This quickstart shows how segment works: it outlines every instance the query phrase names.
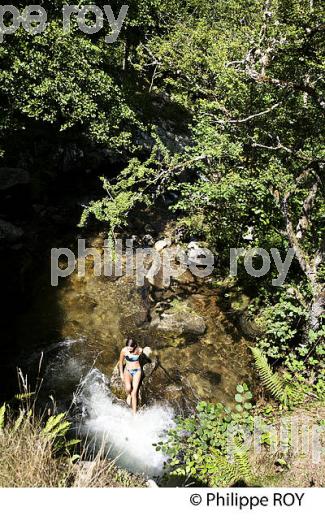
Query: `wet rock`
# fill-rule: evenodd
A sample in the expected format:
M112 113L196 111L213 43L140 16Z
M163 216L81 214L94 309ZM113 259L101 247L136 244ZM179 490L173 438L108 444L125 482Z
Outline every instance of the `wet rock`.
M201 335L205 333L206 329L206 325L204 319L196 314L189 311L182 310L174 312L165 312L158 316L153 319L150 326L157 328L157 330L174 333L175 334L180 334Z
M150 224L146 224L144 227L145 232L151 235L154 233L154 229Z
M173 280L177 280L186 271L187 267L186 259L184 251L179 246L173 247L167 246L160 250L160 260L154 259L149 270L148 271L146 277L150 285L159 290L165 290L170 288ZM171 242L167 238L166 241L160 241L168 244ZM156 247L159 242L154 246ZM162 243L160 247L162 247Z
M244 312L240 317L238 321L239 326L244 335L250 338L253 339L259 338L265 334L265 330L256 322L253 320L248 319Z
M146 275L146 279L152 287L162 290L170 288L171 282L171 278L164 276L168 271L168 265L166 261L164 256L161 257L161 264L158 270L155 260L148 271Z
M112 392L117 398L122 400L126 400L127 395L126 393L124 384L120 377L118 364L116 366L112 374L110 382L110 387Z
M143 366L143 369L144 377L147 378L151 377L155 370L157 369L158 365L158 360L156 359L150 362L149 362Z
M133 234L134 235L131 235L130 239L132 243L132 246L130 247L135 248L142 247L143 245L141 236Z
M20 168L0 168L0 190L6 190L13 187L18 185L22 185L30 183L30 177L29 173L25 170Z
M125 315L123 316L122 321L127 322L131 328L134 327L138 327L143 325L148 321L149 317L149 310L145 308L140 308L135 312L131 314Z
M154 245L154 241L153 237L149 234L148 234L144 236L142 240L142 245L146 246L147 247L152 247Z
M160 253L162 251L168 247L170 247L172 243L171 240L172 239L167 238L166 239L160 240L159 241L155 243L154 247L156 251Z
M191 241L188 245L188 250L193 250L200 249L200 247L201 247L199 243L194 241Z
M164 299L164 291L162 290L154 290L152 294L154 301L158 301L162 299Z
M6 241L10 243L15 243L21 239L24 234L24 231L20 228L9 222L2 220L0 220L0 240L2 240Z
M207 262L211 261L213 263L214 259L210 250L206 248L200 246L200 244L196 242L192 242L188 244L187 251L187 261L190 268L191 266L196 267L207 267Z
M158 402L161 403L165 402L166 404L174 409L176 414L191 412L196 403L196 398L193 393L192 389L186 380L183 380L178 371L177 368L165 369L159 362L156 367L152 372L151 375L147 375L143 382L143 387L141 388L142 398L145 405L153 405Z
M186 270L186 271L179 275L180 276L175 276L175 279L179 284L186 285L184 286L189 285L195 283L195 279L192 273L188 270Z
M159 487L155 481L151 479L147 481L146 484L148 488L157 488Z
M160 297L156 299L160 300L168 300L172 298L174 298L175 294L172 290L168 290L166 291L161 291L160 296Z
M152 315L158 314L162 314L165 311L170 307L170 304L168 302L164 301L159 301L154 308Z

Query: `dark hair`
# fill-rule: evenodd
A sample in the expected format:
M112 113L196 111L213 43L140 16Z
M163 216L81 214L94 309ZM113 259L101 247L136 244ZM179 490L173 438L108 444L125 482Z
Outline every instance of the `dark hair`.
M126 347L131 348L134 350L137 348L137 343L134 339L130 338L129 337L126 341Z

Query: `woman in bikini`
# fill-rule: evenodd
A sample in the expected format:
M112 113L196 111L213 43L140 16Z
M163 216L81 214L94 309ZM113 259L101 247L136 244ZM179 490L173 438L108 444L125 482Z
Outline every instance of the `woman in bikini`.
M127 339L125 348L123 348L120 355L119 364L120 377L124 382L127 394L127 404L131 407L134 414L136 414L137 408L138 391L142 375L142 371L139 359L144 349L139 348L133 339ZM124 369L124 362L126 363L125 370Z

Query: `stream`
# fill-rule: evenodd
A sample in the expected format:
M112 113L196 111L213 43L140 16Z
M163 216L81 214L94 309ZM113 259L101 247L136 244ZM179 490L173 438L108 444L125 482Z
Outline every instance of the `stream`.
M175 296L178 306L181 299L186 308L205 319L206 333L199 335L169 334L152 326L149 320L153 304L146 289L137 288L131 275L115 279L94 276L91 262L87 262L86 276L80 279L76 272L61 282L58 288L50 287L48 268L36 279L32 306L17 319L16 338L23 353L19 361L20 366L34 378L40 364L42 381L40 399L45 407L49 396L56 402L56 411L68 410L78 434L96 449L104 446L109 457L116 459L119 466L148 477L158 477L162 474L164 458L152 445L166 437L166 431L174 425L175 414L184 413L184 402L190 394L189 411L200 399L232 405L237 383L251 381L250 359L246 342L221 309L217 291L203 284L193 288L184 296ZM145 400L135 418L122 401L115 396L110 385L110 380L126 337L136 337L142 347L147 347L159 360L161 368L147 392L151 399ZM95 236L93 243L100 250L102 241Z

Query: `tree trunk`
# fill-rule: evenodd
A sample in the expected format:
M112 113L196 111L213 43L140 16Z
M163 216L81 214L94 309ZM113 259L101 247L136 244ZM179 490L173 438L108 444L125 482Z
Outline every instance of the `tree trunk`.
M325 292L323 287L318 283L317 279L318 269L321 264L324 257L324 244L322 243L319 250L312 259L308 258L307 253L302 249L300 241L303 235L299 233L301 225L301 230L305 231L306 227L302 225L302 218L299 223L298 237L294 230L293 224L289 217L287 201L290 194L287 194L281 202L281 207L286 226L286 231L289 242L294 251L302 270L309 281L312 292L312 299L303 337L303 342L308 342L308 336L310 331L315 331L319 330L321 323L321 318L325 311ZM307 208L312 201L317 190L312 186L311 194L305 202Z
M307 332L311 331L315 331L319 330L321 323L321 318L325 311L325 292L324 290L314 295L311 307L310 308L307 326Z

